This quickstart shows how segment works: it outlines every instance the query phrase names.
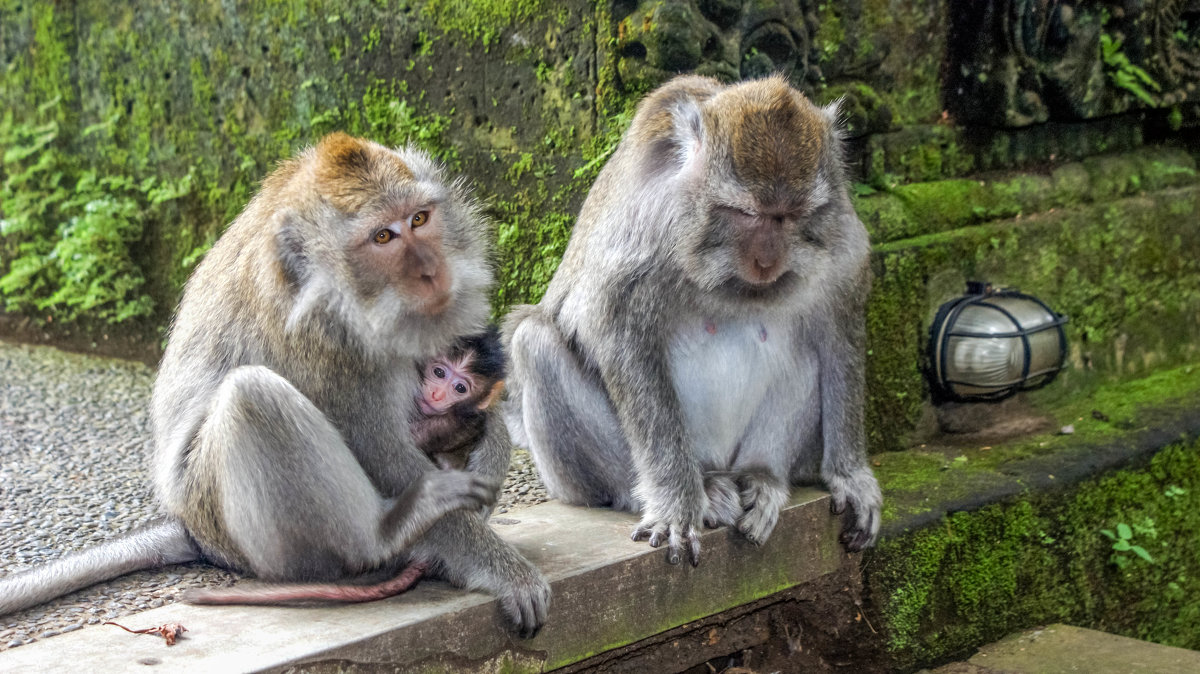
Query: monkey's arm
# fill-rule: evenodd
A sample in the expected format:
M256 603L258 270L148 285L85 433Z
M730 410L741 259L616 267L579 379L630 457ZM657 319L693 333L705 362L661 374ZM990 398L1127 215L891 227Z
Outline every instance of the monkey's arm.
M835 514L845 513L845 524L841 539L850 551L872 546L878 532L882 499L880 490L867 461L864 423L865 373L865 301L870 283L870 271L864 264L852 283L830 307L823 335L816 341L821 367L820 378L823 444L822 476L833 496L832 507Z
M509 468L512 450L512 443L506 427L499 415L499 406L493 406L481 413L479 423L482 423L481 435L470 451L466 470L477 474L496 486L497 494L502 485Z
M480 422L478 430L474 429L464 429L458 417L452 413L434 416L420 416L409 424L414 442L419 450L428 455L454 450L467 442L470 438L463 438L463 432L470 432L475 435L482 431Z
M643 519L633 532L634 541L648 539L652 548L667 543L667 559L670 564L679 563L686 544L691 564L699 564L699 533L706 499L699 465L686 443L681 409L672 383L660 320L628 308L653 305L636 301L628 304L609 328L613 337L594 353L604 383L630 446L637 476L634 493L642 502Z

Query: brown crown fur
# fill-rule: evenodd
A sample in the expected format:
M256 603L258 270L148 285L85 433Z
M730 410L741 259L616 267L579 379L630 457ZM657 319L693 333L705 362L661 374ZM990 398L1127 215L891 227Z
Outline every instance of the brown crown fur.
M316 170L317 188L336 208L347 213L357 212L371 199L386 190L386 186L410 181L415 177L410 168L398 157L381 146L340 132L334 132L324 137L316 148L317 165Z
M806 192L817 172L827 122L816 107L778 76L729 88L709 102L713 121L719 129L728 130L731 159L735 173L755 192L763 192L778 186L785 192ZM720 138L723 134L719 132L714 136Z

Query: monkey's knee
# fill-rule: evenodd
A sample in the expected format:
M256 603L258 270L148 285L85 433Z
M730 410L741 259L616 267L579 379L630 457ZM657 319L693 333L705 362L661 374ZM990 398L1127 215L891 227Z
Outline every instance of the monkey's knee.
M262 366L242 366L234 369L225 376L217 390L215 416L230 417L235 421L257 419L277 420L283 415L292 416L299 410L316 412L316 408L292 384L269 368Z
M214 445L245 457L257 451L273 454L278 450L291 454L300 446L313 448L318 454L345 449L339 433L319 409L302 393L284 378L268 368L260 366L244 366L232 370L223 380L218 390L213 408L202 432Z
M514 374L519 372L523 377L535 375L547 362L564 357L569 353L561 334L553 322L544 317L540 309L535 308L528 311L513 331L510 344L510 353Z

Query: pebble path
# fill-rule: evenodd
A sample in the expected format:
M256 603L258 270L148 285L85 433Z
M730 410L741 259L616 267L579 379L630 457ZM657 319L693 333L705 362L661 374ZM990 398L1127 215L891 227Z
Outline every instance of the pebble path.
M139 363L63 352L52 348L0 342L0 577L103 541L140 524L157 512L144 469L144 456L149 446L149 399L155 371ZM235 575L205 564L194 563L132 574L88 588L32 609L0 617L0 651L173 602L188 588L231 584ZM512 506L536 504L548 499L527 452L516 449L496 511L505 514Z

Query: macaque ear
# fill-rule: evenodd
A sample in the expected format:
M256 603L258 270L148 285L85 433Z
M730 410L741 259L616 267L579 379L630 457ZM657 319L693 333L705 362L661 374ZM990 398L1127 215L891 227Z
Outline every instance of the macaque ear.
M276 216L277 220L277 226L275 240L281 271L288 285L295 289L304 285L310 275L310 262L303 238L295 223L294 214L287 211Z
M841 111L841 107L845 97L840 97L819 109L822 115L828 123L829 127L835 130L839 135L843 129Z
M662 101L654 101L659 109L648 119L639 132L649 135L644 166L648 173L656 175L675 175L690 172L702 163L700 158L705 142L705 130L700 101L681 92L678 96Z
M477 406L477 409L481 411L488 408L497 400L498 400L504 389L504 380L499 380L494 384L489 392Z

